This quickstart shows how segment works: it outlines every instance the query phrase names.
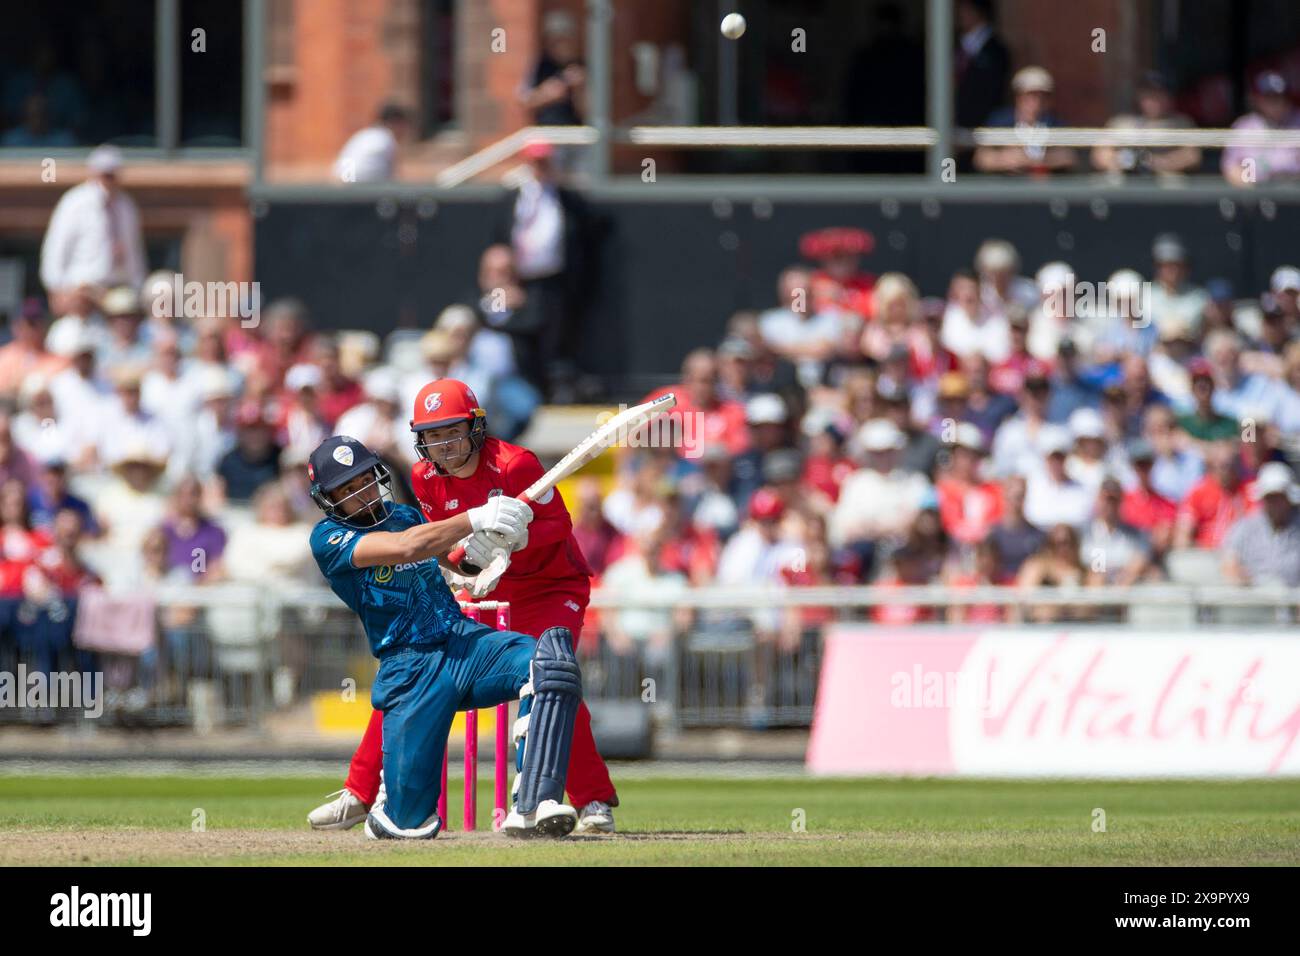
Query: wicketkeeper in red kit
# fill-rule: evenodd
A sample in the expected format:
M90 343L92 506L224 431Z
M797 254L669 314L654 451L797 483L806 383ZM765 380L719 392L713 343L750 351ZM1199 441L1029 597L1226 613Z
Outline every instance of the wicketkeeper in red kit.
M545 473L532 451L486 435L486 413L469 387L455 379L440 379L426 385L417 395L411 426L420 460L412 467L411 484L426 521L440 521L483 504L493 495L518 496ZM452 569L452 584L471 588L473 595L511 603L511 629L535 637L551 626L569 627L577 646L590 593L590 569L572 532L571 518L558 490L552 490L530 505L535 516L512 554L485 532L476 532L461 543L467 549L464 564L483 569L475 578L463 578ZM614 832L613 807L619 805L615 789L592 736L590 712L583 703L575 724L566 786L573 806L580 808L576 833ZM382 714L376 710L353 757L344 790L309 815L309 822L316 829L346 829L364 820L380 791L382 755Z

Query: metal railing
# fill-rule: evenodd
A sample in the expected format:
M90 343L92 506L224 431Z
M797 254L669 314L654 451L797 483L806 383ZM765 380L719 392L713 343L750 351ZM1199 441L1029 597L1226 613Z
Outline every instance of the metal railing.
M669 593L652 590L595 591L580 646L586 696L594 704L653 700L652 718L678 728L705 726L804 726L811 721L825 628L844 621L895 628L915 622L967 630L1003 621L1029 627L1115 625L1173 634L1239 634L1256 627L1275 629L1296 624L1300 588L1143 585L1133 587L1019 588L1005 587L712 587ZM376 667L356 617L325 587L276 589L223 585L156 591L156 629L154 645L140 655L82 649L73 643L76 603L37 606L21 600L0 601L0 674L81 671L103 673L105 700L103 719L112 726L188 726L201 733L220 727L256 725L273 712L288 712L350 686L363 701ZM0 724L50 724L88 719L79 709L0 707Z

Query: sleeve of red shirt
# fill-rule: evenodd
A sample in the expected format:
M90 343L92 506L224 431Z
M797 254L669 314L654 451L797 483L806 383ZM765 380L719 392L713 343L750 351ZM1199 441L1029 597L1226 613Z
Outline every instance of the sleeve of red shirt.
M558 489L554 489L545 504L538 501L531 502L534 518L528 528L529 547L550 545L565 541L572 532L572 521ZM526 451L510 460L506 468L505 481L505 492L513 496L519 496L531 485L543 476L544 472L540 462L532 452Z

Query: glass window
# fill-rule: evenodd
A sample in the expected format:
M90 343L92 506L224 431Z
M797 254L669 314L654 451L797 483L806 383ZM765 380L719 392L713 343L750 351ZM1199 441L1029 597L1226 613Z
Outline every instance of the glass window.
M0 36L0 146L34 148L78 147L110 141L124 146L156 146L154 61L155 5L151 0L44 0L35 4L7 4Z
M243 4L237 0L182 0L180 7L179 66L181 85L180 116L180 142L183 147L237 147L243 142ZM197 50L196 30L203 30L203 50Z
M422 135L430 135L455 122L455 35L454 0L424 0L421 10L424 39L421 64L420 131Z

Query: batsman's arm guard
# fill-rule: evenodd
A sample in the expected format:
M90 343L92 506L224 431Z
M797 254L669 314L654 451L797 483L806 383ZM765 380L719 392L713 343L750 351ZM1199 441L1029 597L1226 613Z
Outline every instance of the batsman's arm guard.
M530 667L531 677L523 691L531 689L528 712L516 723L516 736L523 751L515 809L522 813L532 813L543 800L563 802L574 724L582 695L581 676L570 631L563 627L552 627L541 633Z

